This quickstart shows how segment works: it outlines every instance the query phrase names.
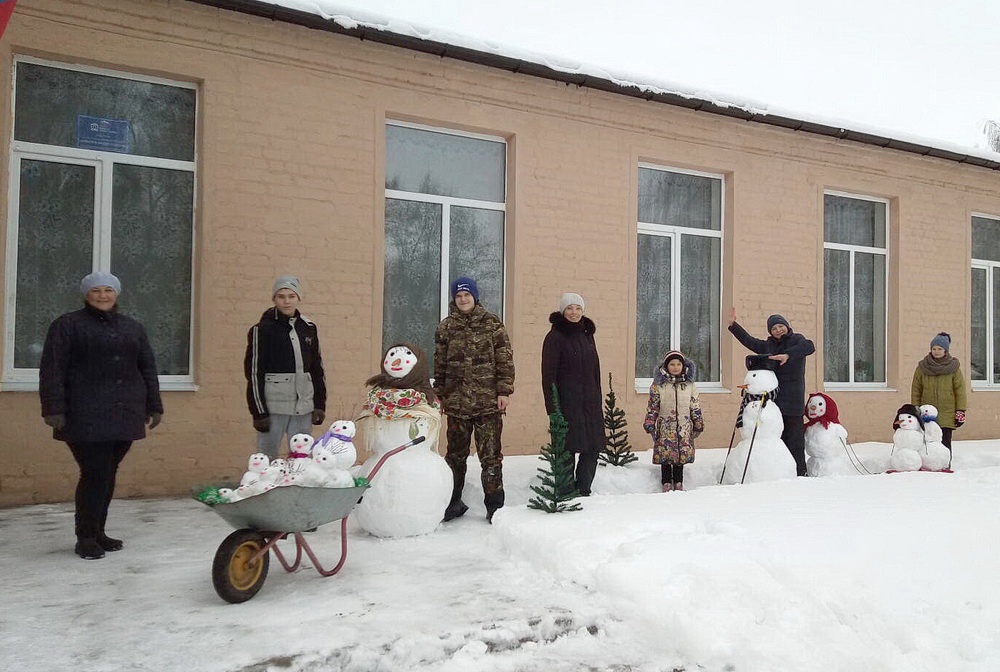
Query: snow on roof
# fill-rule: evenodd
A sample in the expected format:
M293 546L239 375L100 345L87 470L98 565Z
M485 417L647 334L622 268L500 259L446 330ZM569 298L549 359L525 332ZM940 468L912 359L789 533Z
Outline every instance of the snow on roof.
M992 151L836 118L796 111L701 88L692 89L667 80L612 71L596 65L560 56L547 55L494 41L471 37L386 16L331 0L194 0L202 3L232 8L236 5L270 5L316 16L349 31L364 29L454 47L507 60L536 65L554 72L580 77L580 85L594 86L594 79L614 86L597 86L609 91L617 87L620 93L639 93L639 97L664 99L668 102L690 101L689 107L809 132L958 161L1000 170L1000 154ZM276 15L271 18L281 20L286 17Z

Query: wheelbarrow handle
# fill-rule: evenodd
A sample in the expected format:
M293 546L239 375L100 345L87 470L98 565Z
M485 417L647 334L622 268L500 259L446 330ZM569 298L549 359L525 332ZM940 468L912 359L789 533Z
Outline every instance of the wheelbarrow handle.
M388 459L408 448L419 444L425 441L426 437L421 435L408 442L389 451L382 456L368 475L367 478L370 482Z

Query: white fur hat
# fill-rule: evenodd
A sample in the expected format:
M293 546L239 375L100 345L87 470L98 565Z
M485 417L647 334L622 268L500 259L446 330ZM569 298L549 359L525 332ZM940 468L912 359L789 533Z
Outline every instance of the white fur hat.
M562 295L560 302L560 312L564 312L568 306L574 304L579 305L581 309L585 309L585 305L583 297L577 293L567 292Z

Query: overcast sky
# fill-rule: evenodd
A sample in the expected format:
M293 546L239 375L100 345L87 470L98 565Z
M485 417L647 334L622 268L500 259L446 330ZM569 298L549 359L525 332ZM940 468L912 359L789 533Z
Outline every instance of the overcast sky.
M550 55L570 57L614 71L677 84L687 90L728 94L738 102L753 101L771 110L848 121L971 147L986 147L981 125L987 119L1000 120L1000 0L699 0L512 0L471 2L467 0L345 0L337 4L360 7L393 18Z

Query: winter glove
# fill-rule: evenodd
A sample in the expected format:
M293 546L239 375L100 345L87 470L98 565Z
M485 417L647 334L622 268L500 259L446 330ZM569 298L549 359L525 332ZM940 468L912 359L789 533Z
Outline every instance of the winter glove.
M644 424L643 426L643 430L648 434L653 434L653 433L655 429L655 425L653 424Z
M162 413L154 412L149 415L147 419L148 427L149 431L153 429L160 424L162 417Z
M955 422L956 429L960 427L964 424L966 417L965 410L956 410L954 418Z
M253 425L256 431L263 433L269 432L271 423L269 416L265 416L261 417L253 417Z
M311 416L311 421L312 425L319 425L323 423L325 418L325 411L321 409L313 409Z
M66 423L66 418L65 414L54 414L43 417L45 424L58 431L64 428Z

